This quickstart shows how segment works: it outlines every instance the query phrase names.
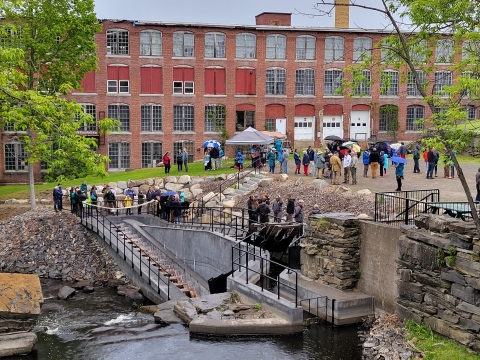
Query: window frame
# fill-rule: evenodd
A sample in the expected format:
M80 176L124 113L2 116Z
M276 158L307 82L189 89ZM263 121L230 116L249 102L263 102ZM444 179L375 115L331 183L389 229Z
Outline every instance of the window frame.
M257 38L255 34L251 33L240 33L236 35L236 58L241 59L256 59L256 42ZM247 37L249 37L253 38L253 57L252 54L252 49L249 50L252 46L251 44L248 44L248 40ZM242 36L244 37L243 42L244 40L244 45L239 45L239 37L243 37ZM243 55L239 56L239 52L243 47ZM241 47L239 50L239 46Z
M384 109L388 106L390 107L395 106L396 110L396 118L397 122L399 121L398 117L399 111L399 107L395 105L384 105L380 107L379 114L379 132L387 132L389 131L388 126L388 121L391 114L393 114L393 111L382 111L382 109Z
M353 82L352 85L353 89L353 96L367 96L367 97L371 96L371 86L372 82L371 77L371 71L367 69L363 69L362 72L362 80L357 83Z
M265 121L265 131L270 131L274 132L276 127L276 119L274 118L266 118Z
M435 58L435 63L440 64L449 64L453 63L454 47L454 41L450 39L439 39L438 41L437 39ZM446 51L450 51L447 55ZM447 60L445 61L442 60Z
M204 108L205 113L204 114L204 132L213 132L220 133L219 128L225 128L226 124L226 106L222 104L207 104ZM208 116L209 113L211 113L215 116L212 117Z
M129 31L124 29L108 29L106 32L106 51L107 55L125 56L129 55ZM125 48L120 51L121 46ZM124 39L121 39L121 35L123 35ZM125 38L127 39L125 43ZM126 37L125 36L126 33Z
M141 168L149 168L153 166L153 160L157 160L157 164L158 163L163 161L163 143L160 141L155 141L153 140L149 141L143 141L141 144ZM160 151L157 156L154 147L159 145ZM147 166L151 164L152 166Z
M476 120L477 116L477 107L474 105L467 105L466 107L465 105L466 116L467 114L466 119L468 121L472 121ZM473 113L473 117L472 115Z
M172 43L173 49L173 57L194 58L195 54L195 37L193 32L187 31L175 31L173 34L173 39ZM186 36L191 37L191 43L186 44ZM181 44L176 44L176 41L180 40L179 34L181 34ZM176 51L181 49L181 53Z
M129 169L131 166L131 154L130 143L126 141L114 141L108 143L108 156L110 160L108 167L110 169ZM113 149L112 150L113 145L117 145L117 154L112 153ZM117 166L111 166L115 162ZM128 166L121 166L126 165Z
M146 104L142 104L140 108L141 116L141 132L163 132L163 109L162 105L151 103ZM148 119L147 116L147 108L148 110ZM156 117L155 119L155 115L160 115Z
M315 60L316 58L316 37L311 35L300 35L296 37L296 60ZM307 40L313 40L313 49L308 46L309 41ZM307 53L308 55L310 50L311 57L307 56ZM303 45L298 43L302 41L303 39ZM302 50L303 52L303 57L301 54ZM300 52L300 57L299 54L299 50Z
M286 69L278 67L271 68L266 68L266 95L286 95ZM283 75L283 81L281 80ZM273 74L273 79L272 76L272 72ZM269 79L270 76L270 81ZM283 88L282 86L283 83Z
M226 58L226 34L225 34L221 32L206 32L204 38L204 57L209 59L218 58ZM213 34L213 44L211 45L207 45L207 36L212 36ZM213 45L212 52L213 56L209 56L210 54L207 55L207 48L212 47ZM219 37L223 37L223 46L222 48L221 41L217 41L217 36Z
M255 110L236 110L235 125L236 131L240 131L239 129L239 125L241 126L243 130L247 129L250 126L254 128L255 128ZM239 113L242 113L243 123L239 123Z
M339 69L325 69L324 72L324 96L343 96L343 89L342 85L343 75L343 71ZM338 92L338 90L339 89L342 91ZM327 84L331 85L327 87ZM331 81L326 81L331 79ZM340 79L338 82L338 77ZM330 76L330 72L332 75ZM332 89L331 90L326 89Z
M315 69L311 68L300 68L296 69L295 76L295 95L310 95L315 96ZM307 81L311 79L311 82Z
M434 84L432 92L434 95L438 95L442 97L446 97L448 95L442 93L445 86L452 86L453 79L453 75L451 71L445 70L439 70L441 71L436 71L434 74ZM444 76L447 75L449 76Z
M407 83L407 96L409 96L420 97L421 95L417 87L416 81L412 72L410 71L408 72ZM423 85L424 84L425 84L426 77L425 76L425 72L422 70L416 70L416 72L421 79Z
M28 171L28 164L25 159L29 156L25 150L25 144L21 142L15 141L10 142L3 142L4 158L4 172L21 172ZM13 146L12 156L7 155L7 147L10 147Z
M369 56L370 58L372 54L373 42L372 38L368 37L356 37L353 42L352 61L355 62L364 62L363 58ZM356 44L359 40L362 44ZM366 45L365 42L369 42ZM368 45L368 47L365 46ZM356 55L357 52L357 57Z
M345 39L340 36L329 36L325 38L325 62L341 62L345 61ZM341 56L340 54L336 54L337 52L341 52ZM330 57L329 52L332 52L331 56ZM333 42L333 45L328 43ZM340 41L341 43L341 50L340 47Z
M108 117L110 118L119 120L121 122L120 126L115 129L114 131L119 132L124 132L122 131L129 132L130 130L130 106L126 104L108 104L107 109ZM128 118L121 117L127 112ZM115 115L111 112L115 109L116 113ZM126 112L124 111L127 110Z
M425 107L420 105L411 105L413 106L408 106L406 110L406 131L422 131L423 127L422 125L416 124L414 122L425 117ZM422 116L420 118L417 113L421 109ZM411 111L408 110L413 110L415 114L409 114Z
M287 45L286 36L281 34L270 34L266 36L266 50L265 59L284 60L286 59L286 53L287 53L286 49ZM275 46L271 46L273 37L274 39ZM283 44L279 40L281 39L283 42ZM270 45L268 44L270 39Z
M163 35L161 31L149 29L150 30L142 30L140 33L140 56L155 56L160 57L162 56L163 48ZM159 43L155 44L153 41L153 34L158 34L160 39ZM145 35L143 34L148 34L149 36L149 40L148 42L144 42L145 38L141 35ZM158 53L153 54L154 46L158 47ZM147 48L148 46L148 51L143 51Z
M399 73L397 70L388 69L382 70L381 74L380 89L380 96L399 96ZM388 76L389 83L385 84L386 79Z
M79 104L82 108L84 113L88 114L93 116L94 122L91 124L84 124L86 123L81 124L77 131L82 132L93 132L91 131L97 132L98 130L97 125L96 108L96 104L88 103L79 103ZM77 122L79 119L79 117L76 117Z
M195 131L195 109L194 105L190 104L175 104L173 107L173 131L188 132ZM178 117L179 113L179 108L181 108L181 117ZM187 114L186 113L187 108L191 112ZM192 117L186 117L188 115Z
M189 140L181 140L177 141L173 141L173 161L175 165L176 163L176 153L177 155L179 148L182 152L185 147L187 149L188 157L188 162L191 163L195 160L194 159L195 145L193 141Z

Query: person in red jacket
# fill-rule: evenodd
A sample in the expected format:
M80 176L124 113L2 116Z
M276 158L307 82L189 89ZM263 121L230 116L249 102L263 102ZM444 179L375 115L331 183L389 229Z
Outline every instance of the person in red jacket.
M428 154L429 148L426 148L423 153L423 157L425 162L426 171L425 172L427 175L428 169Z
M165 172L167 175L170 171L170 161L169 152L166 152L163 157L163 163L165 168Z

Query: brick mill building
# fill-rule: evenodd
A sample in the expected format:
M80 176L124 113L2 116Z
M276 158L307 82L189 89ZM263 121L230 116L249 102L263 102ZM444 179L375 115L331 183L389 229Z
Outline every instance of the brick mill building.
M178 149L187 148L191 161L203 159L202 143L213 138L220 139L220 129L224 127L231 136L249 126L283 132L295 147L320 146L324 137L332 134L361 141L375 137L379 140L388 140L387 125L391 111L381 111L386 105L397 113L400 125L398 140L415 140L422 134L414 120L430 116L429 112L412 81L400 81L403 72L381 67L382 51L373 46L388 34L379 30L348 29L348 16L338 12L335 28L291 27L291 13L263 13L257 16L255 25L182 24L176 23L118 20L101 20L104 29L95 38L98 45L99 69L87 75L83 83L83 90L69 95L98 120L107 117L118 118L121 122L120 131L99 137L96 125L83 127L81 134L99 138L99 152L110 156L109 170L135 169L154 166L166 151L176 153ZM27 181L27 168L21 160L22 147L5 128L1 133L3 146L0 158L4 171L0 172L0 183ZM361 61L362 54L372 54L378 65L364 71L364 75L372 80L358 87L358 96L341 95L340 91L344 68ZM433 90L452 83L450 68L454 60L453 43L450 39L442 39L433 44L437 71L429 76L436 82ZM476 107L469 107L469 117L476 118ZM38 163L37 175L42 173Z

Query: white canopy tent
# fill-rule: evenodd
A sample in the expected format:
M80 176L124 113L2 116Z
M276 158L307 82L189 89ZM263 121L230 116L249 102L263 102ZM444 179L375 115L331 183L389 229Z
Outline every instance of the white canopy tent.
M226 145L255 145L270 144L274 142L274 138L270 136L266 135L259 131L251 127L249 127L242 132L237 134L230 139L226 140Z

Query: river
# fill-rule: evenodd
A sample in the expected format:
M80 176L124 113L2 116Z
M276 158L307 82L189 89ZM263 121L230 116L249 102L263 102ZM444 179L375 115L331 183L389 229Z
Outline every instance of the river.
M289 336L225 337L190 336L187 327L181 324L162 326L154 323L153 316L135 312L131 301L116 294L116 289L98 287L92 295L79 292L72 298L67 301L58 300L56 296L59 288L65 284L57 281L42 280L45 301L38 324L34 330L39 337L32 353L26 356L6 358L12 360L48 360L81 359L95 360L112 359L169 359L193 359L197 360L232 359L252 360L261 359L317 359L350 360L361 359L361 351L356 326L348 327L334 327L329 324L315 325L306 328L301 334Z

